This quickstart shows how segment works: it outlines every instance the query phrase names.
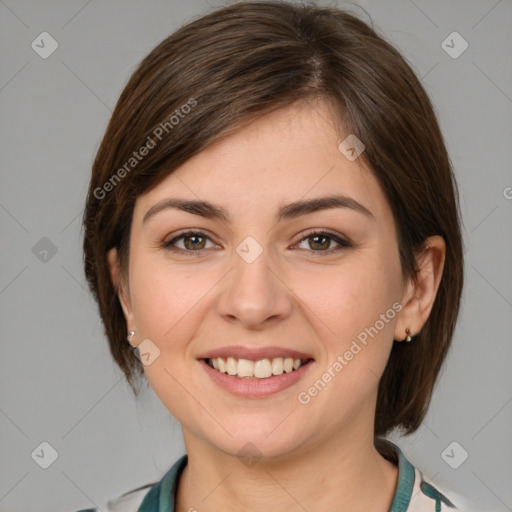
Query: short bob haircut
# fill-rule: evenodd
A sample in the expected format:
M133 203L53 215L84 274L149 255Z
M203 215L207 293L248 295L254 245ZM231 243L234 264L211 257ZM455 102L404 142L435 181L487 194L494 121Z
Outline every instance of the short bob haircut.
M126 322L109 270L107 251L114 247L118 248L121 280L127 282L131 221L136 197L149 191L192 156L261 115L294 104L319 99L327 101L340 132L340 140L353 133L365 144L364 159L382 188L392 210L397 230L400 259L404 278L417 279L416 259L430 235L442 235L447 246L444 272L430 316L412 343L395 343L379 385L374 430L379 437L398 427L410 434L419 427L427 411L437 377L450 346L459 310L463 281L463 253L458 192L444 140L429 97L406 60L368 24L346 10L280 1L239 2L219 9L185 25L155 47L142 61L122 91L94 161L83 220L85 275L100 312L112 355L137 397L134 381L145 373L127 338Z

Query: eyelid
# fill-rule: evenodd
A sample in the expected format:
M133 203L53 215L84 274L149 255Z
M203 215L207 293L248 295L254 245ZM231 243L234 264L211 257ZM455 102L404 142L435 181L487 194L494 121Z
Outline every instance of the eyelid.
M292 247L296 246L308 238L315 236L326 236L339 245L331 249L317 251L313 250L303 249L315 256L329 255L340 252L345 249L355 247L348 237L339 233L323 228L313 228L300 234L298 240L294 243ZM209 233L199 228L187 228L173 234L161 243L161 247L168 251L188 256L199 256L203 254L206 249L188 250L176 247L171 243L188 236L198 235L206 239L216 245Z
M214 244L217 245L212 239L213 237L208 232L198 228L187 228L174 233L170 236L165 238L161 245L164 249L173 250L174 248L170 243L188 236L198 235L208 240ZM202 249L197 251L187 251L182 249L176 248L176 252L200 253L206 249Z
M354 247L354 245L349 238L344 235L340 233L335 232L328 229L316 228L300 233L298 241L293 245L297 245L306 239L313 236L319 236L323 235L329 237L340 246L323 251L315 251L311 250L307 252L322 254L330 254L339 250L343 248L347 248Z

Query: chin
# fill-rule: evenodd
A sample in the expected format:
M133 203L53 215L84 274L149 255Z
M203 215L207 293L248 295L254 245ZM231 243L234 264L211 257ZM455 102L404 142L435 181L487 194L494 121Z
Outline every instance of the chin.
M215 438L211 438L211 430L206 438L211 445L220 450L232 456L240 458L243 463L245 459L254 460L265 458L277 459L284 458L291 454L296 454L299 447L304 444L304 429L300 429L300 434L293 428L288 425L285 425L286 421L280 426L278 421L272 423L271 427L269 423L240 422L237 429L231 429L230 433L233 437L226 434L219 436ZM280 421L284 420L282 415Z

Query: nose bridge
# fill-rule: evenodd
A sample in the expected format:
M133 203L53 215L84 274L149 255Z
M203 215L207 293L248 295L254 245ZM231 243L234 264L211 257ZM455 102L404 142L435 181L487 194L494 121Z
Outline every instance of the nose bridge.
M290 310L290 300L286 292L286 288L276 274L271 251L258 242L254 236L248 236L239 243L232 256L232 263L233 269L228 278L219 303L219 314L224 316L235 317L246 325L257 325L265 322L268 318L286 315Z

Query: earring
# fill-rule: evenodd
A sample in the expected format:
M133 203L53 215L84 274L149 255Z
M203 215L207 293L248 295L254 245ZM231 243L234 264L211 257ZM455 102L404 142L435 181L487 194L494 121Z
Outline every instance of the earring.
M131 345L131 342L135 334L135 331L129 331L128 334L127 339Z
M411 332L409 328L406 328L406 332L407 336L405 339L406 342L410 342L412 341L412 337Z

